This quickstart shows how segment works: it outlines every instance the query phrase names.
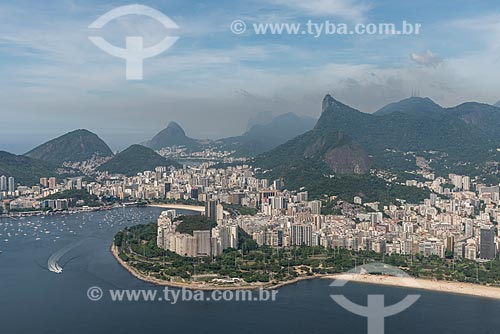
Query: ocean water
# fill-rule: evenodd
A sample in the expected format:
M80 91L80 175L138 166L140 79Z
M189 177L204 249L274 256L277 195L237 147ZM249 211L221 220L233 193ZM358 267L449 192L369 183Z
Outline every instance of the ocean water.
M366 304L368 294L384 294L387 305L397 302L409 294L421 294L420 300L407 310L385 320L385 333L411 334L434 333L471 333L492 332L500 329L500 301L456 295L352 283L342 288L331 287L328 280L304 281L280 288L275 302L244 302L186 301L173 304L166 302L114 302L105 295L100 301L91 301L87 296L88 288L96 286L105 291L112 289L162 289L135 279L115 261L109 250L114 234L125 226L154 221L162 209L152 208L125 208L111 211L62 216L34 217L12 220L0 220L0 297L0 333L135 333L353 333L367 333L367 320L343 309L329 298L331 294L342 294L358 304ZM48 270L51 265L61 267L62 273L58 274Z

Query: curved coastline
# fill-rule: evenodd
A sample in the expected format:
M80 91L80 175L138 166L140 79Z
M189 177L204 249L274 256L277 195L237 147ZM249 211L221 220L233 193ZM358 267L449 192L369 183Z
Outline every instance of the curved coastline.
M111 252L120 265L136 278L145 282L161 286L165 286L177 288L183 288L191 290L205 290L209 291L218 290L244 290L267 289L272 289L287 284L280 284L274 285L270 283L254 283L246 285L239 285L223 286L211 285L204 283L189 283L173 282L162 280L149 276L145 275L136 269L130 266L118 256L118 250L116 246L112 244L111 248ZM289 283L285 282L289 284L297 282L299 279Z
M351 282L397 287L445 293L500 300L500 287L485 286L469 283L442 281L423 279L402 280L401 278L390 276L366 275L348 275L344 274L330 275L318 275L298 277L292 280L276 283L254 283L245 285L220 286L203 283L191 283L169 282L145 275L129 265L119 258L117 248L112 244L111 252L120 265L136 278L145 282L161 286L167 286L175 288L183 288L193 290L205 290L209 291L220 290L244 290L267 289L276 289L302 281L316 279L338 280L339 279Z
M200 213L205 212L205 208L203 206L199 206L182 204L149 204L146 206L151 207L155 207L169 209L175 209L191 211Z

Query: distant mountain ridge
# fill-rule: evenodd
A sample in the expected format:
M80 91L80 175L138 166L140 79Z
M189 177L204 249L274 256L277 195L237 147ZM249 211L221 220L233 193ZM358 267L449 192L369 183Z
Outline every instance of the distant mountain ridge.
M186 147L190 151L198 151L210 147L216 149L231 151L236 151L235 156L241 156L252 157L256 155L272 149L281 144L313 128L316 121L313 117L299 116L293 113L286 113L284 114L269 118L268 122L263 122L265 120L261 116L258 120L266 124L257 124L250 127L250 129L240 136L224 138L217 140L205 140L195 139L188 137L182 127L177 122L170 122L168 126L143 145L157 151L165 147L180 146ZM272 113L264 113L268 116Z
M439 105L437 104L429 98L412 97L405 99L398 102L391 103L373 113L376 115L385 115L397 112L405 113L410 114L421 113L425 115L430 115L441 112L444 109Z
M190 150L199 150L202 146L198 141L192 138L188 137L183 129L178 123L174 122L170 122L167 127L154 136L150 141L144 143L144 146L148 147L154 150L159 150L166 147L179 146L183 146Z
M246 132L242 135L244 136L257 138L263 136L272 136L283 140L288 139L291 135L296 133L301 134L313 128L317 120L311 117L305 116L299 116L291 112L283 114L274 117L269 123L262 125L258 124L253 126Z
M39 146L24 154L27 157L33 158L60 164L65 161L78 162L87 160L96 155L106 157L114 155L106 143L95 134L87 130L80 129L65 134L49 141Z
M188 137L180 125L172 121L146 144L153 149L176 145L187 147L191 150L200 150L207 147L235 151L236 156L258 156L256 161L262 161L262 156L269 160L261 166L268 168L278 168L284 160L310 162L315 159L324 164L331 173L362 174L367 172L371 167L402 170L414 167L414 158L404 154L410 152L428 157L436 164L436 157L429 156L429 152L440 152L445 155L440 166L451 171L461 163L464 172L471 172L474 165L498 160L497 150L500 146L500 107L473 102L464 103L454 107L444 108L428 98L413 97L389 104L372 114L363 113L342 103L328 94L323 100L321 116L316 123L313 118L287 113L271 118L267 123L264 116L272 113L264 113L260 116L262 124L255 124L241 136L226 138L215 141L202 141ZM15 156L9 156L10 166L17 161L46 171L65 161L81 161L90 159L93 155L112 156L111 150L97 135L87 130L76 130L49 141L26 153L25 156L35 160L23 160ZM133 159L132 155L147 157L146 161L166 162L133 144L134 151L125 150L125 163L135 165L131 170L144 169ZM48 163L41 167L38 160L42 160ZM120 159L113 159L115 164Z
M98 171L106 171L112 174L122 174L128 176L133 176L140 172L148 170L150 171L154 171L156 167L163 166L167 167L172 166L178 168L183 166L172 160L164 158L151 149L144 146L135 144L120 152L107 162L98 167Z
M496 137L500 128L500 109L499 107L481 103L473 102L467 102L454 107L444 109L449 114L458 118L466 123L479 129L490 136Z
M427 157L439 173L457 172L473 176L483 174L482 170L492 162L500 160L497 150L500 146L500 108L490 105L471 102L450 108L443 108L428 98L411 98L390 104L373 114L364 113L335 100L330 94L323 99L321 116L313 130L295 138L280 146L255 158L256 166L269 171L273 177L287 177L295 185L303 185L328 173L353 175L365 173L371 168L403 172L416 169L415 155Z
M286 142L291 139L304 133L312 129L317 121L313 117L300 116L290 112L276 116L264 124L258 124L253 126L241 136L225 138L221 140L223 149L231 151L236 151L236 155L251 157L270 150Z
M500 130L500 109L493 106L476 103L466 103L450 108L443 108L428 99L418 98L411 98L392 104L381 109L386 111L393 110L393 112L385 113L366 114L351 108L340 112L334 112L324 113L320 119L319 124L327 124L333 129L342 131L361 144L366 151L374 157L375 166L387 169L404 169L413 165L415 161L409 161L407 157L400 153L396 156L391 150L402 152L416 152L422 155L430 151L444 152L446 156L447 165L468 162L483 163L494 158L494 152L500 143L495 134Z
M373 113L373 115L382 116L392 114L397 112L413 116L430 117L436 119L443 119L456 117L471 125L477 126L483 130L487 130L492 126L497 130L500 123L500 100L496 105L492 105L475 102L466 102L453 107L445 108L436 103L429 98L412 97L388 105Z

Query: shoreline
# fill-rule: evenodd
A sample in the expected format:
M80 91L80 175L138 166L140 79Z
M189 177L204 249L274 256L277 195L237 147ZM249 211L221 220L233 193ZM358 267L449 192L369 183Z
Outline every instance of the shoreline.
M153 207L171 209L175 209L191 211L197 212L202 213L200 212L205 212L205 207L201 206L182 204L149 204L147 206L149 207Z
M320 279L339 280L344 280L350 282L369 284L384 286L404 288L415 290L431 291L441 293L467 296L500 300L500 287L489 286L476 284L450 281L440 281L431 279L413 278L410 277L404 278L392 276L368 275L339 274L337 275L323 275Z
M120 258L116 247L112 244L111 252L120 265L132 275L139 280L161 286L167 286L175 288L183 288L191 290L206 290L210 291L219 290L237 290L276 289L303 281L316 279L335 280L344 280L349 282L387 286L420 290L475 297L500 300L500 288L477 284L434 280L418 278L403 278L391 276L342 274L333 275L329 274L323 275L301 276L289 281L274 283L250 283L246 285L217 286L206 283L192 283L170 282L147 276L130 266Z
M191 290L204 290L208 291L221 290L245 290L266 289L271 288L270 283L262 283L250 284L242 286L232 285L234 286L218 286L200 283L192 283L172 282L159 279L145 275L136 269L129 265L118 256L118 252L117 247L113 244L110 249L113 256L124 269L128 271L131 275L140 280L144 282L149 283L160 286L166 286L176 288L183 288Z
M41 216L50 216L69 215L83 213L103 211L112 210L115 208L111 208L103 210L104 207L89 207L85 209L81 208L73 208L72 210L56 211L45 211L37 210L33 211L13 212L9 212L8 214L4 214L0 215L0 219L15 219L28 217Z
M221 290L244 290L267 289L278 289L285 286L295 284L299 282L316 279L335 280L344 280L350 282L404 288L415 290L420 290L483 298L500 300L500 287L496 287L467 283L425 279L403 278L391 276L367 275L339 274L332 275L330 274L323 275L301 276L289 281L274 283L250 283L246 285L220 286L212 285L205 283L192 283L170 282L145 275L129 265L119 258L117 248L112 244L111 252L120 265L132 275L139 280L161 286L166 286L176 288L183 288L191 290L204 290L208 291Z
M68 215L82 213L105 211L118 209L123 208L122 206L110 207L103 206L101 207L89 207L84 209L82 208L73 208L72 210L58 211L44 211L38 210L34 211L14 212L9 213L0 215L0 219L15 219L24 217L43 216ZM205 213L205 207L201 206L182 204L147 204L146 207L153 207L169 209L176 209L196 212L199 213ZM127 205L127 207L133 207L131 205ZM132 205L138 207L140 207L136 205ZM227 214L227 211L224 212Z

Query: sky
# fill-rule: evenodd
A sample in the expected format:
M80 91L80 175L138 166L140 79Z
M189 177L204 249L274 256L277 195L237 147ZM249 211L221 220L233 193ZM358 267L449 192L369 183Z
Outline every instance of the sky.
M171 121L179 122L191 137L213 139L242 134L248 121L260 113L280 114L290 112L318 118L321 112L321 101L326 93L364 112L373 112L387 104L416 94L432 99L443 106L453 106L470 100L493 104L499 100L500 56L500 2L496 0L421 0L417 1L383 0L277 0L232 1L152 0L138 3L158 10L177 24L178 29L168 29L154 19L146 16L128 15L113 20L97 31L88 27L96 19L112 9L134 3L123 1L72 0L1 0L0 12L0 149L20 154L48 140L75 129L84 128L96 133L116 151L149 139ZM326 22L345 25L391 23L399 25L404 21L421 26L419 35L367 35L255 34L253 23L299 23L303 28L308 21L320 24ZM125 47L125 36L142 36L146 47L155 45L167 36L178 36L177 43L161 54L143 61L144 80L134 81L125 79L125 60L112 56L95 46L88 37L96 34L118 47ZM229 29L234 20L244 20L248 29L237 35Z

